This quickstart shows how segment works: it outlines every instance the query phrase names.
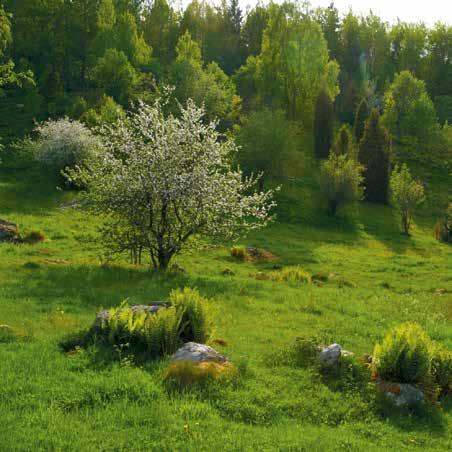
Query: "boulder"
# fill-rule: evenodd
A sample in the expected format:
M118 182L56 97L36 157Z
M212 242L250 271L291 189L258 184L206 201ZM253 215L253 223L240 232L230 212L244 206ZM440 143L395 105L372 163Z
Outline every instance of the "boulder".
M154 301L144 305L139 304L131 306L130 308L134 313L145 312L151 314L157 313L160 309L164 309L169 307L170 303L162 301ZM104 322L108 321L110 315L109 310L102 310L97 313L93 326L94 330L100 328Z
M351 356L354 354L344 349L337 343L334 343L330 345L322 348L319 355L320 364L324 367L330 367L336 365L340 361L341 357L346 357Z
M194 363L213 362L223 364L230 362L227 358L220 354L210 346L193 342L188 342L176 351L172 357L172 362L181 361L186 361Z
M425 398L424 394L421 390L414 386L410 384L402 383L392 383L381 381L380 380L379 385L380 390L395 406L402 407L412 407L419 404L424 402Z
M16 242L20 240L20 236L18 227L16 224L3 220L0 219L0 242Z

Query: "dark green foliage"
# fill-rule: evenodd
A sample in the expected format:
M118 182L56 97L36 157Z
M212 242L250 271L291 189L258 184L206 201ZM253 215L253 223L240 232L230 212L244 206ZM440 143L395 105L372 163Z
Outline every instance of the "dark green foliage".
M344 123L338 130L332 147L332 151L337 155L345 155L353 158L355 157L354 152L354 145L352 136L350 132L350 128Z
M433 353L432 362L432 374L435 381L438 386L443 394L450 394L452 391L452 352L448 350L444 350L438 349Z
M320 339L316 336L298 336L295 340L291 350L294 362L298 366L306 366L312 364L318 358L320 351L320 347L321 343Z
M333 124L334 120L332 100L326 91L322 90L318 96L315 109L314 128L314 147L316 158L327 158L329 154L333 138Z
M388 138L385 131L380 123L380 116L378 110L373 109L366 123L363 137L359 144L358 157L359 162L365 167L363 175L364 177L364 187L365 189L364 196L367 201L384 204L388 202L389 166Z
M253 113L248 117L243 119L243 125L234 127L234 132L238 143L240 147L237 157L238 162L243 169L248 174L252 174L263 173L259 182L260 186L260 190L264 190L264 183L271 179L280 179L286 175L287 171L287 167L293 152L293 135L291 123L286 120L283 111L272 111L268 109L264 109Z
M365 124L370 114L369 106L366 99L362 99L358 107L355 118L354 129L354 133L357 143L361 140L364 134Z

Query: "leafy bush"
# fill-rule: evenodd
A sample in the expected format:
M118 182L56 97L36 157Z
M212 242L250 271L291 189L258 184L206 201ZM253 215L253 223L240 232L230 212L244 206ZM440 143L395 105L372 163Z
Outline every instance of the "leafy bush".
M77 166L83 166L89 158L100 150L101 145L99 139L93 135L91 131L84 125L80 122L71 120L67 118L56 120L49 120L39 125L35 130L38 135L37 141L32 142L32 151L37 161L53 169L59 173L67 168L73 168Z
M180 321L178 333L178 338L184 342L194 341L200 343L205 343L210 337L212 329L212 325L209 319L206 306L207 300L201 296L197 290L187 288L172 291L170 295L169 299L180 316Z
M195 363L187 361L178 361L171 364L164 375L164 380L168 388L175 390L182 391L194 386L202 386L207 384L212 381L219 379L224 380L230 379L236 375L237 373L236 369L229 363L222 364L213 362L207 362Z
M245 261L249 259L249 255L246 247L237 245L236 245L231 248L230 253L231 251L231 256L235 258L240 260Z
M290 282L295 283L311 283L311 276L305 271L299 267L290 267L284 269L279 272L274 274L274 279L280 281Z
M363 195L363 190L361 186L363 179L362 175L363 167L354 160L349 158L345 155L339 155L332 153L328 159L322 164L319 181L321 194L326 200L328 207L328 211L331 215L335 215L339 207L348 204L355 202L361 199Z
M411 224L411 220L414 209L425 200L424 189L421 183L412 178L409 168L404 163L401 168L396 167L390 178L391 199L391 203L399 210L401 218L401 225L405 234L408 234Z
M442 350L438 349L433 353L432 362L432 375L436 384L440 387L442 393L447 394L452 393L452 352L448 350Z
M24 243L30 244L34 244L36 243L43 242L45 239L45 235L42 231L34 230L29 232L21 238Z
M163 356L174 352L182 343L191 341L203 343L211 336L211 324L206 311L206 300L195 290L186 288L172 291L169 297L169 307L161 308L155 313L149 313L144 310L137 309L133 310L129 307L124 305L117 308L113 308L108 311L108 318L101 324L100 335L103 341L110 345L128 344L132 351L142 352L152 357Z
M386 335L381 344L376 344L374 350L373 365L373 369L376 374L384 380L402 383L419 383L424 381L429 377L432 357L431 354L432 343L428 336L419 325L411 323L405 323L394 328Z
M294 359L296 365L301 366L310 364L319 354L319 347L320 341L318 337L314 336L300 336L295 339L292 349L292 355Z

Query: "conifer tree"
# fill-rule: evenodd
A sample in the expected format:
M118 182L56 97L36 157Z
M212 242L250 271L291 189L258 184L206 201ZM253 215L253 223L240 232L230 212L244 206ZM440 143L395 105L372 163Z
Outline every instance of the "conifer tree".
M325 90L321 90L318 96L316 104L314 123L314 140L315 154L317 158L327 158L329 154L333 138L333 106L331 98Z
M366 99L362 99L359 105L355 116L354 133L355 137L358 143L362 138L364 133L365 123L369 116L369 107Z
M359 144L358 159L361 164L365 167L364 174L365 199L370 202L387 204L388 196L389 172L389 164L388 141L387 135L380 123L380 116L377 109L373 109L365 125L363 137Z
M334 153L337 155L344 155L351 156L352 152L353 142L351 134L347 125L343 124L340 128L337 134L334 144L332 148Z

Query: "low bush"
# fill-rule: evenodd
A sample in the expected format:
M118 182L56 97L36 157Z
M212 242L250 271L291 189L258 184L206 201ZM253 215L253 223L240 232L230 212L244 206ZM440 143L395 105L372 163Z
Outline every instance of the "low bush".
M274 279L276 280L283 281L291 283L302 283L302 284L311 282L311 275L299 267L289 267L284 269L277 273L274 273Z
M169 297L169 307L161 308L156 313L150 313L142 309L133 310L129 307L124 305L109 310L108 315L101 325L100 332L92 332L99 335L102 341L109 345L117 346L123 344L129 344L128 348L133 352L143 353L152 357L162 356L173 353L182 343L191 341L203 343L210 337L211 325L206 309L206 300L195 290L187 288L181 290L174 290Z
M433 354L432 359L432 375L436 384L438 385L442 394L452 394L452 351L446 350L436 349Z
M230 249L231 256L239 260L245 261L249 259L249 255L246 247L237 245L235 245Z
M202 387L211 382L216 380L220 380L224 381L232 379L237 373L236 369L229 363L222 364L213 362L207 362L195 363L188 361L178 361L171 364L164 375L164 380L168 389L182 391L186 390L194 386Z
M321 342L318 337L314 336L300 336L295 339L291 352L293 359L296 365L300 366L304 366L309 364L313 362L319 355L320 351L319 347Z
M34 230L25 234L22 238L22 242L29 244L34 244L42 242L46 239L45 235L42 231Z
M430 338L419 325L411 323L406 323L393 328L384 338L381 344L376 344L373 357L373 370L375 374L383 380L401 383L421 383L426 381L430 374L432 355L432 344Z
M15 342L17 339L17 335L13 328L11 326L7 325L0 325L0 343L8 343Z
M170 293L169 300L175 308L180 317L180 321L178 333L179 340L186 342L192 341L205 344L211 335L212 329L212 325L207 310L207 300L201 296L197 290L186 288L180 290L175 290Z
M320 273L316 273L311 276L311 281L314 283L324 283L328 282L329 278L329 275L326 273L318 272Z

